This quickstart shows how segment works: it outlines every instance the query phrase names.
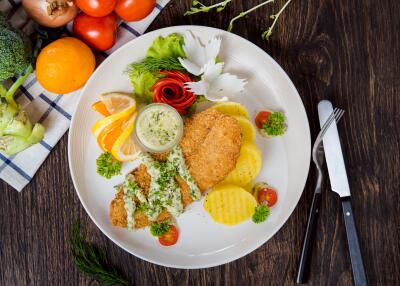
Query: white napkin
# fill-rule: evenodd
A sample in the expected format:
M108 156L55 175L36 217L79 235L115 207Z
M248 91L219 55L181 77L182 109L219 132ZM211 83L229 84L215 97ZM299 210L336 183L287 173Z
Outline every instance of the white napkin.
M15 95L16 99L27 112L32 122L40 122L46 129L45 136L41 142L32 146L16 155L9 157L4 154L0 153L0 177L18 191L21 191L32 179L38 169L53 148L68 129L70 125L71 118L79 98L79 90L66 95L61 95L48 92L38 83L34 74L28 77L25 83ZM106 56L130 40L143 34L148 27L158 14L167 4L171 0L157 0L156 6L152 13L144 19L140 21L127 23L121 23L118 32L118 40L114 47L101 55ZM15 9L16 5L22 0L5 0L0 2L0 11L8 12L12 11L11 23L15 26L21 28L28 33L32 31L32 25L27 24L27 16L22 9Z

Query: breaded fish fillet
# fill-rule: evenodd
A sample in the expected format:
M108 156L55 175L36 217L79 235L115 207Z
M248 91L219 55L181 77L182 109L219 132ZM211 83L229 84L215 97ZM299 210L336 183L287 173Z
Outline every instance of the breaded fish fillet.
M239 156L242 139L241 129L236 119L230 116L225 115L214 109L208 109L204 111L196 114L185 122L184 133L180 145L183 152L188 169L202 192L220 182L234 169Z
M122 227L127 227L127 214L125 210L125 205L122 192L117 192L115 197L112 201L110 205L110 210L109 214L112 225ZM133 171L132 173L135 177L136 182L143 191L146 196L148 195L150 188L151 178L147 171L146 165L141 164L138 168ZM186 182L179 176L177 176L176 180L180 188L183 206L185 207L194 201L193 200L190 193L190 189ZM144 213L140 211L136 211L134 214L135 224L135 228L142 228L147 226L151 224L147 217ZM171 219L172 217L167 210L163 210L163 212L157 217L157 222L159 222Z

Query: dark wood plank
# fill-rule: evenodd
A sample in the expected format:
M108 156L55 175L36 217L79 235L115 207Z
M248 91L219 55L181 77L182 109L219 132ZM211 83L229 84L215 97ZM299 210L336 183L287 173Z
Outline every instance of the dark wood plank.
M268 52L287 72L297 87L308 113L313 139L318 131L316 107L319 100L326 98L347 111L339 127L348 169L353 198L353 204L369 285L400 285L400 244L399 203L400 135L399 96L400 92L399 67L400 50L399 21L400 2L388 0L336 1L321 0L311 1L293 1L278 23L270 42L265 42L260 37L261 32L269 26L268 15L284 3L280 0L236 23L234 32L250 40ZM69 175L67 157L67 138L65 135L40 169L31 184L21 193L17 193L4 183L0 183L0 285L98 285L93 281L80 274L74 266L69 252L68 236L71 223L77 219L87 226L90 240L106 248L111 259L133 284L142 285L186 285L293 285L299 252L314 183L313 169L299 204L283 228L267 243L246 257L223 266L200 270L179 270L156 266L131 256L116 246L101 233L89 219L77 198ZM352 285L351 271L339 201L336 194L324 191L317 243L313 256L310 285ZM173 25L193 24L210 26L226 29L230 17L260 1L234 1L224 12L183 17L183 13L189 8L190 1L172 1L151 26L150 30Z

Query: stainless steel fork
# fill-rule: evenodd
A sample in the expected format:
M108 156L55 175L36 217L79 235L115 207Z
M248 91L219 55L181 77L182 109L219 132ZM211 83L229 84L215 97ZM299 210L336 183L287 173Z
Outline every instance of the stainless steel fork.
M320 204L321 188L323 177L322 167L324 159L324 151L322 141L326 132L334 121L339 122L345 111L336 107L322 127L313 146L312 153L312 158L318 172L317 182L316 185L309 213L306 230L304 237L299 263L296 281L299 285L307 282L308 278L310 259L313 244L315 236L315 230L317 222Z

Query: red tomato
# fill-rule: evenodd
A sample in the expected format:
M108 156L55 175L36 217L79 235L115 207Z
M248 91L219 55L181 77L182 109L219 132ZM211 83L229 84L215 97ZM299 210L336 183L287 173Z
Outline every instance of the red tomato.
M84 12L89 15L95 17L101 17L105 16L109 14L114 10L115 6L116 6L117 0L75 0L75 4Z
M154 8L156 4L156 0L119 0L116 6L114 11L116 12L119 17L126 21L136 21L140 20L144 18L151 13Z
M74 19L73 24L73 33L90 46L94 49L98 50L103 51L110 49L115 43L116 39L117 23L117 18L114 14L110 14L104 17L94 17L81 13Z
M261 129L262 129L262 127L265 121L266 121L270 114L270 112L266 111L262 111L258 113L255 119L255 123L258 128Z
M175 244L176 244L177 241L179 236L179 232L177 228L173 225L170 225L169 231L165 234L163 236L159 237L159 243L162 245L167 246L171 246Z
M269 207L271 207L275 205L277 201L278 197L277 198L277 193L274 189L270 188L263 188L259 190L257 194L257 199L260 204L263 204Z

